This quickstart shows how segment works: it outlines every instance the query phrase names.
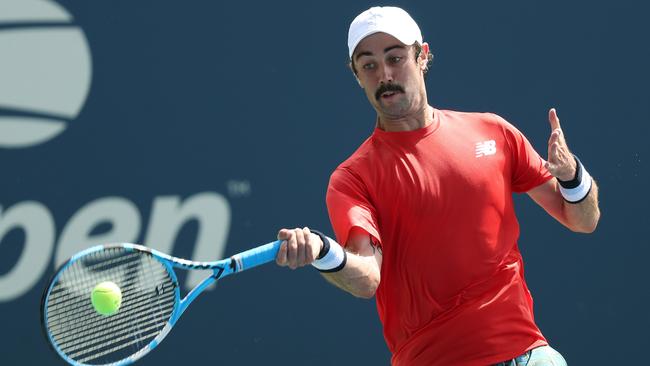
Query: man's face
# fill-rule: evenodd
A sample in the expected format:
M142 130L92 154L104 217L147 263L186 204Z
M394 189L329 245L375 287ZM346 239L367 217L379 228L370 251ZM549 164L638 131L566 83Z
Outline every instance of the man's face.
M424 89L424 82L422 66L419 58L416 63L414 47L405 45L392 36L385 33L376 33L363 39L356 48L352 58L359 82L370 102L380 115L392 118L401 118L419 108L422 102L426 103L426 93Z

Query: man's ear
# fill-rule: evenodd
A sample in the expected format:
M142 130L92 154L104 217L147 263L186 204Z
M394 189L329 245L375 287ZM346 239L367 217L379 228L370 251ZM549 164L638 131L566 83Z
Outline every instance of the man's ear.
M430 49L428 43L424 42L421 46L421 51L418 58L418 62L422 71L426 70L429 59L429 57Z

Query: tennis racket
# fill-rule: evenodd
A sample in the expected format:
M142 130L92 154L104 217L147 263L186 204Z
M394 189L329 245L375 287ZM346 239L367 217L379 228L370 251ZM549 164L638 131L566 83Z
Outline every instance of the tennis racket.
M192 301L207 287L218 279L274 260L281 244L280 240L242 252L224 260L212 262L198 262L177 258L140 245L130 244L115 244L95 246L76 254L59 268L44 292L41 307L41 320L44 333L54 350L71 365L109 365L114 366L129 365L153 350L166 336ZM94 287L102 281L111 281L118 285L122 292L122 302L118 312L109 316L101 315L95 311L89 297ZM212 274L207 277L182 299L174 268L212 270Z

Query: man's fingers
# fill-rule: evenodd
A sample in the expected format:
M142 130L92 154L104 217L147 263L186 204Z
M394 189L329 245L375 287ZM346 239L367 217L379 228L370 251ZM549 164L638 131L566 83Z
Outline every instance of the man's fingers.
M281 266L286 266L287 264L287 244L286 240L284 241L283 241L279 249L278 253L276 257L276 263Z
M311 232L308 227L304 227L303 230L305 234L306 241L305 254L305 265L308 264L312 263L316 258L317 257L317 253L315 253L315 245L316 239L315 241L314 236Z
M295 231L291 231L289 239L287 241L287 251L288 249L287 256L288 266L292 269L296 268L297 253L298 247L297 239Z
M556 164L558 163L559 153L559 144L557 141L549 145L549 152L548 161L552 163L552 164Z
M552 130L561 129L560 122L559 118L555 109L556 108L552 108L549 110L549 114L548 116L550 125Z
M549 138L549 139L548 143L549 147L554 143L559 142L561 137L561 130L559 129L555 129L557 130L553 130Z
M295 230L297 241L297 245L296 262L295 264L296 268L299 267L303 266L305 263L305 248L306 240L304 230L296 228Z
M276 263L281 266L287 266L288 262L287 255L288 251L288 247L287 240L290 236L291 231L287 229L280 229L277 236L278 240L283 240L281 245L276 256Z
M283 241L276 257L276 264L283 266L287 266L293 269L304 266L313 262L318 254L320 249L320 241L306 226L305 228L285 229L281 229L278 233L278 239Z
M288 239L290 234L290 230L286 229L282 229L280 230L279 231L277 237L278 240L284 240Z
M565 181L571 180L575 175L576 168L575 167L575 162L565 145L555 142L549 146L549 156L545 165L547 170L554 176L560 180Z

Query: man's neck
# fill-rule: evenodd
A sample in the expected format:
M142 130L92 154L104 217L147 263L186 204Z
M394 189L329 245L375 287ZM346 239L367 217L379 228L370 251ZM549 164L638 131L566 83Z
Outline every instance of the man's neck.
M384 116L378 116L377 123L377 127L387 132L411 131L426 127L431 124L434 118L434 112L433 107L426 105L423 109L414 114L398 118L392 118Z

